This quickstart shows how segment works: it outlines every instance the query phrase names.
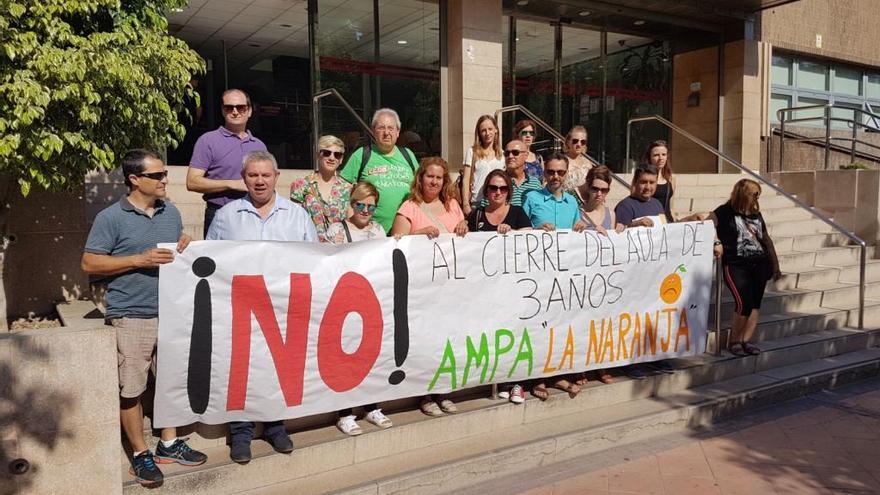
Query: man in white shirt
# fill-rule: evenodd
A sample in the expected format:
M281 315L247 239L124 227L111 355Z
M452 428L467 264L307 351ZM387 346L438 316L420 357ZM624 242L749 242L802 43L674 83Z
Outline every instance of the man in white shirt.
M317 232L307 212L300 206L277 194L275 188L280 173L275 158L267 151L251 151L244 156L241 174L248 192L247 196L232 201L217 211L206 236L206 240L260 240L317 242ZM251 459L250 444L254 434L254 422L230 422L231 444L230 458L237 463L248 463ZM264 422L264 437L277 452L287 453L293 451L293 444L286 432L283 421Z

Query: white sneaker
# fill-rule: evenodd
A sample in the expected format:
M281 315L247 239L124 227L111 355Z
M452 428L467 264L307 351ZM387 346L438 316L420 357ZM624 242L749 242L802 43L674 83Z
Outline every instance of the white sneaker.
M503 400L509 399L510 396L510 392L506 390L504 391L499 391L497 395L498 398L501 399L505 399Z
M343 417L339 418L336 424L337 428L346 434L352 436L356 436L362 434L363 432L359 425L357 424L355 415L350 415Z
M523 387L519 384L515 384L512 388L510 392L509 399L510 402L516 404L520 404L524 402L525 396Z
M371 411L366 414L365 418L369 423L373 424L378 427L385 429L392 427L393 425L392 421L386 416L381 412L381 409L376 409Z

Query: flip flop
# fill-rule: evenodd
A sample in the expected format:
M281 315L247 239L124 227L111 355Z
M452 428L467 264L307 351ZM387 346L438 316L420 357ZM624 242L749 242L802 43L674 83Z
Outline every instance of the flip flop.
M542 385L537 385L532 388L531 393L532 395L542 401L546 401L549 397L549 391L547 390L545 385L541 384Z
M577 385L582 387L582 386L586 385L589 381L588 377L587 377L586 373L581 373L574 383Z
M560 379L562 380L557 380L554 384L554 388L564 391L568 393L570 398L574 398L579 394L581 390L579 386L571 383L564 379Z
M598 373L599 377L599 380L604 384L610 384L614 382L614 378L608 371L604 370L600 370Z

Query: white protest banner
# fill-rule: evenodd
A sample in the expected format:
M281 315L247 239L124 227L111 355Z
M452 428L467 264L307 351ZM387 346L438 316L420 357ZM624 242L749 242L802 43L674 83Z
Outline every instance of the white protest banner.
M196 421L211 424L240 420L262 421L297 417L405 397L447 392L483 384L512 381L704 353L712 274L713 225L697 222L627 230L621 234L519 231L503 236L492 233L471 233L464 237L445 235L433 240L423 236L376 240L342 246L273 242L193 242L175 261L160 268L160 321L155 417L157 427L185 425Z

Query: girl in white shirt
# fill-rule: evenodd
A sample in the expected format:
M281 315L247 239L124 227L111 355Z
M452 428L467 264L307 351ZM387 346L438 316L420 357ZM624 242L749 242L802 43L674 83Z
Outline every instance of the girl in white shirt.
M482 198L482 185L490 172L499 169L503 170L505 167L499 135L498 125L494 117L490 115L482 115L477 121L475 128L473 145L465 150L465 154L462 172L462 205L465 216L469 214L471 210L478 207Z

